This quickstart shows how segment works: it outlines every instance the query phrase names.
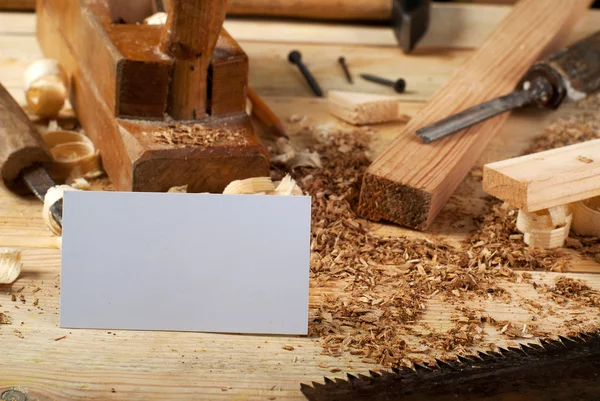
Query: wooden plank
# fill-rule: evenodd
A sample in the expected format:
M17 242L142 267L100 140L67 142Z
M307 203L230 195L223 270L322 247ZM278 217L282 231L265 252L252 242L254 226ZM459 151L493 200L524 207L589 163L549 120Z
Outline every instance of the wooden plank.
M564 147L484 165L483 186L484 191L520 209L531 212L577 201L600 195L600 139Z
M390 20L392 12L392 2L388 0L341 0L333 1L311 0L229 0L228 5L228 15L281 17L329 20L365 20L369 21L376 20Z
M359 211L364 217L377 221L385 220L419 229L427 229L466 175L491 139L508 117L507 113L493 118L431 144L425 144L414 134L418 128L482 102L512 91L523 74L548 46L556 48L555 38L561 38L585 13L592 1L586 0L573 1L566 3L561 0L551 0L543 3L536 0L524 0L519 3L482 46L453 76L449 82L435 94L418 116L412 119L389 148L376 159L365 175L361 191Z
M36 0L0 0L0 10L35 10Z

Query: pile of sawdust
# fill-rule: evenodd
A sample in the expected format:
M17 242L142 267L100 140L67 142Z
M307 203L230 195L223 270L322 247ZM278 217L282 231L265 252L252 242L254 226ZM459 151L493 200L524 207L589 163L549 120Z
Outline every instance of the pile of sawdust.
M427 308L428 301L434 299L451 302L469 299L488 300L512 305L511 296L502 289L502 283L527 280L526 275L513 272L514 268L559 271L568 264L569 256L562 250L544 250L527 248L515 227L516 211L505 208L497 201L489 198L487 210L475 217L478 228L460 249L443 243L397 237L388 238L373 234L355 212L362 176L370 163L368 156L371 136L369 129L339 130L329 129L325 135L320 129L313 133L317 143L307 149L320 155L323 168L298 168L290 171L303 190L312 196L311 278L310 335L319 337L325 353L334 356L359 355L363 361L389 366L398 364L416 352L437 358L441 354L466 352L470 347L484 343L483 323L487 322L508 338L531 338L548 334L531 325L495 321L481 312L464 309L454 319L454 325L445 331L430 329L428 333L415 333L411 326L420 320ZM535 141L531 148L542 149L588 139L597 134L592 124L575 120L558 122L548 129L555 134ZM421 346L417 347L405 340L411 336L420 338ZM285 171L274 171L274 180ZM581 300L582 305L591 306L589 302Z

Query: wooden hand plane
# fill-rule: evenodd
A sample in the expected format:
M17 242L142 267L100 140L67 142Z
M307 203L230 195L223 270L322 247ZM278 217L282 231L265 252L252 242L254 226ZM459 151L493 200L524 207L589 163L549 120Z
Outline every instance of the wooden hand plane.
M228 183L237 179L269 175L268 155L253 131L246 109L248 70L248 57L230 35L222 29L226 10L226 0L173 0L165 25L147 25L142 21L152 13L152 0L134 2L143 5L130 10L126 20L117 16L124 2L120 0L37 0L38 39L46 57L58 59L69 75L71 82L71 102L83 127L101 153L103 165L116 188L123 191L166 191L173 186L188 185L188 192L221 192Z

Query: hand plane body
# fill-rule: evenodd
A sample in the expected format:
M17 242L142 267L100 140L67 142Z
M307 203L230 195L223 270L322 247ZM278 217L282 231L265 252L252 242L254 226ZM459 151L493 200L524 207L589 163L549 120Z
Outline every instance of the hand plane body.
M46 56L59 60L69 75L72 89L70 100L84 129L101 153L103 166L118 191L166 191L173 186L188 185L188 192L220 192L232 180L269 175L268 154L254 133L246 109L248 57L222 26L225 15L223 0L176 0L165 25L147 25L142 22L149 15L147 10L139 9L125 19L115 15L119 0L37 0L38 40Z

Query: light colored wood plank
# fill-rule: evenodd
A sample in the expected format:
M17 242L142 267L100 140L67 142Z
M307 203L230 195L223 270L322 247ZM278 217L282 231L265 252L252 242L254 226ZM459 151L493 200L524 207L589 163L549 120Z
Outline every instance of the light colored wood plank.
M525 211L532 212L589 198L600 195L600 140L594 140L581 143L484 165L483 186L484 191Z
M419 229L427 229L466 175L491 139L508 117L508 112L430 144L426 144L414 133L417 129L472 106L512 91L521 77L537 58L554 43L554 38L561 38L586 12L592 1L584 0L566 3L561 0L553 0L543 3L536 0L522 0L484 43L454 75L448 83L436 93L419 115L410 121L394 142L370 167L364 177L360 198L359 214L376 221L385 220Z

